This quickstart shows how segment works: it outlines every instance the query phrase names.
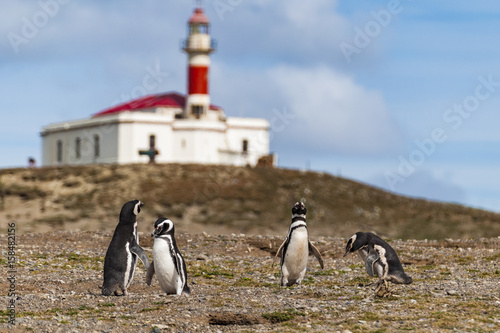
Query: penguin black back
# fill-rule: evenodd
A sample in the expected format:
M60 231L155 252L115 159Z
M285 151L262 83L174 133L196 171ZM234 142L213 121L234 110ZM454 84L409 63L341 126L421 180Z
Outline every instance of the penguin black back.
M136 200L132 200L123 205L123 206L120 212L120 216L119 223L122 224L131 224L133 225L136 221L137 216L140 212L143 205L142 201Z
M124 295L128 294L127 289L133 278L137 257L141 260L147 269L149 268L149 260L143 249L138 245L137 222L136 218L140 211L143 204L138 200L133 200L124 204L120 212L120 218L118 224L115 229L112 239L106 253L104 263L104 280L102 288L102 294L107 296L113 293L118 296L117 289L121 289Z
M380 278L375 289L377 296L385 296L389 294L387 281L399 284L409 284L413 282L413 279L405 273L401 263L394 249L389 244L373 233L357 232L347 241L346 250L344 256L357 251L364 262L367 273L371 276L377 275ZM381 289L385 285L385 291Z
M345 256L350 253L355 252L362 249L367 249L376 245L382 246L385 250L385 258L389 266L389 274L390 274L396 271L403 271L403 268L398 256L393 248L385 241L375 234L370 232L357 232L350 238L346 246L346 251L344 255Z
M138 243L138 239L136 222L137 216L141 210L143 203L138 200L134 200L128 202L124 204L120 212L119 222L115 229L111 243L105 256L108 257L108 253L112 255L118 251L128 242L134 242ZM111 244L115 245L112 248Z

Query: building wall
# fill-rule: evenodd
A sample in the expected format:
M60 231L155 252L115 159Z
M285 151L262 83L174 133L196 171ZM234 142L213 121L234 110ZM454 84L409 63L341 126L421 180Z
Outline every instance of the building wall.
M268 128L269 124L266 120L253 118L239 118L231 117L227 119L227 140L231 157L225 157L234 160L228 164L244 165L248 164L252 165L256 165L258 160L261 156L269 154L269 144L270 144ZM246 141L247 149L246 153L243 152L243 142ZM243 153L243 154L238 156L237 152Z
M173 129L174 133L173 148L175 154L171 161L181 163L202 163L217 164L221 163L218 150L224 142L225 131L226 127L224 122L219 121L179 120L175 122Z
M149 156L139 155L139 150L148 150L150 146L150 136L155 136L155 147L159 152L155 159L158 163L202 163L206 164L255 165L259 157L269 154L269 123L263 119L241 118L228 118L224 121L187 119L175 119L173 112L125 112L118 114L47 126L42 130L42 165L75 165L97 163L149 163ZM62 159L58 162L57 141L62 142ZM99 151L97 156L94 143L96 137L99 138ZM78 156L76 139L80 139L80 152ZM246 152L243 151L243 141L246 141Z
M118 159L118 127L116 123L114 124L97 124L93 126L80 126L72 128L64 125L59 127L54 128L42 134L42 165L76 165L96 163L116 163ZM62 151L58 153L58 140L62 146ZM79 153L77 150L77 139L80 143ZM61 160L57 160L60 153ZM96 146L96 137L98 141Z
M173 139L172 128L176 113L180 113L181 109L169 108L159 108L154 112L126 112L119 115L120 126L119 137L119 163L123 164L128 163L147 163L151 159L146 155L139 155L139 150L149 150L150 146L150 136L155 136L155 147L159 152L154 161L162 163L170 162L173 157L173 153L171 147Z

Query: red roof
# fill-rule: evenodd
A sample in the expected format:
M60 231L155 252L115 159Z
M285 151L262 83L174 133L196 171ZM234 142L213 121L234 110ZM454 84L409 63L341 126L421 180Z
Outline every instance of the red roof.
M97 117L102 116L129 111L139 111L144 109L148 109L156 107L161 107L184 108L186 101L186 96L176 92L171 92L162 94L150 95L144 96L130 101L104 110L92 115L92 117ZM217 106L211 104L210 107L211 110L220 110L221 108Z
M201 24L209 24L209 20L207 16L204 13L202 8L199 7L195 9L193 14L189 20L188 23L190 24L194 23Z

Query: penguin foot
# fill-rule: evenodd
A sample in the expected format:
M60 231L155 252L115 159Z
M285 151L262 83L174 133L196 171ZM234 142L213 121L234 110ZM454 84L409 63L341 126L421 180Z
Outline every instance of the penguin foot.
M377 286L375 290L375 293L377 297L390 297L392 294L389 289L389 288L388 284L386 280L382 280L377 283Z
M389 292L391 291L384 289L382 289L377 292L376 291L376 296L379 297L388 297L392 296L392 292Z

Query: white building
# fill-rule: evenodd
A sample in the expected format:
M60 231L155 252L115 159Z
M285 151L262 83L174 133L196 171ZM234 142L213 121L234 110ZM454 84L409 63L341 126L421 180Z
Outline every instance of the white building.
M208 77L210 61L209 55L214 49L209 32L209 21L201 8L196 8L188 23L189 35L184 44L184 50L188 55L188 96L174 92L146 96L118 105L97 113L88 119L48 125L42 129L42 165L77 165L95 163L116 163L120 164L149 162L152 158L159 163L200 163L207 164L256 165L259 158L269 154L269 123L266 119L226 117L222 108L211 104L208 89Z

